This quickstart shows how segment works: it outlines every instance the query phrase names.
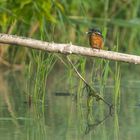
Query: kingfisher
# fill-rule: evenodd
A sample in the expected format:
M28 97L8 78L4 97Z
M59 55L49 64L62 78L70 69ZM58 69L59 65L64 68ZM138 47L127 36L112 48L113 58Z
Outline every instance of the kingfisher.
M89 31L87 33L89 37L89 42L91 47L94 48L99 49L103 49L103 47L104 41L103 36L101 31L97 29L89 29Z

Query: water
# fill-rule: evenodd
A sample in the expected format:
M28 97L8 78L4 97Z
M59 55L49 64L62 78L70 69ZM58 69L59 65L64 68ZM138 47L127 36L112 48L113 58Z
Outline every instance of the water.
M139 140L140 134L140 99L139 88L140 81L133 79L122 79L121 86L121 97L120 108L118 112L112 111L114 112L112 116L108 116L108 110L107 106L103 103L94 102L93 109L89 111L85 104L85 99L81 100L80 104L77 104L77 100L74 95L70 96L55 96L56 92L66 94L72 91L67 90L69 87L62 85L62 82L58 84L55 78L49 77L47 84L47 91L44 105L39 98L35 102L26 90L26 79L21 72L1 72L0 75L0 139L3 140L53 140L84 140L88 139L101 140L113 140L120 139L126 140L130 139ZM107 85L105 92L107 101L111 101L113 94L113 82L111 85ZM66 79L62 79L63 83L67 84ZM73 95L77 92L73 90Z

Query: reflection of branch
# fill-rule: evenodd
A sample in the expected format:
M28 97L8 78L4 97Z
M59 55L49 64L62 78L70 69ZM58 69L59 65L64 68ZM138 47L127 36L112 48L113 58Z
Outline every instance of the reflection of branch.
M85 84L88 92L89 94L89 96L95 97L97 101L101 100L106 104L109 106L109 111L111 115L112 104L108 103L105 99L98 94L97 93L87 82L78 71L74 65L73 64L69 57L67 55L67 59L73 68L76 73L79 77Z
M85 134L88 134L90 130L91 131L93 129L94 129L98 126L102 124L105 120L111 116L109 113L108 115L106 115L102 120L95 122L97 123L92 124L88 124L88 125L85 131Z
M4 99L5 103L7 106L7 108L11 116L12 120L12 121L16 126L17 127L19 128L19 125L17 120L16 119L16 114L14 110L13 106L10 100L10 97L13 97L9 95L8 89L7 88L8 86L7 81L5 81L3 76L1 74L0 76L0 93L3 93L2 95ZM0 95L1 97L1 94Z
M18 64L11 64L7 61L5 60L1 57L0 58L0 64L1 64L9 68L11 68L16 71L21 70L22 70L23 66L24 65Z

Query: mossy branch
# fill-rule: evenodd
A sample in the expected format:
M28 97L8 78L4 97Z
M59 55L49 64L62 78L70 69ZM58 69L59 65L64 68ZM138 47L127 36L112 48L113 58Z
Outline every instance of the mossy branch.
M2 34L0 34L0 43L17 45L24 46L30 48L37 49L49 52L52 52L66 54L73 54L87 56L93 57L97 57L106 59L110 60L119 61L136 64L140 64L140 56L133 55L120 53L111 51L101 50L89 48L84 47L70 44L61 44L49 42L46 42L29 38L22 37L14 35Z

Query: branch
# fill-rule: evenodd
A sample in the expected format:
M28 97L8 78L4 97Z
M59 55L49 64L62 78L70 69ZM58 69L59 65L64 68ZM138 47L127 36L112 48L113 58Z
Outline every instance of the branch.
M101 100L106 104L109 106L109 111L111 115L111 112L112 104L110 104L102 97L98 94L96 92L88 83L82 76L78 71L74 65L73 64L69 57L67 55L67 59L76 73L79 77L81 80L82 78L82 80L85 84L89 90L88 93L89 91L89 95L96 98L96 101Z
M15 35L1 34L0 35L0 43L18 45L24 46L30 48L42 50L50 52L60 53L67 54L75 54L80 55L93 57L97 57L111 60L118 61L127 62L129 63L140 64L140 56L133 55L120 53L111 51L101 50L89 48L84 47L80 46L78 46L70 44L63 44L51 43L42 41L29 38L21 37Z

